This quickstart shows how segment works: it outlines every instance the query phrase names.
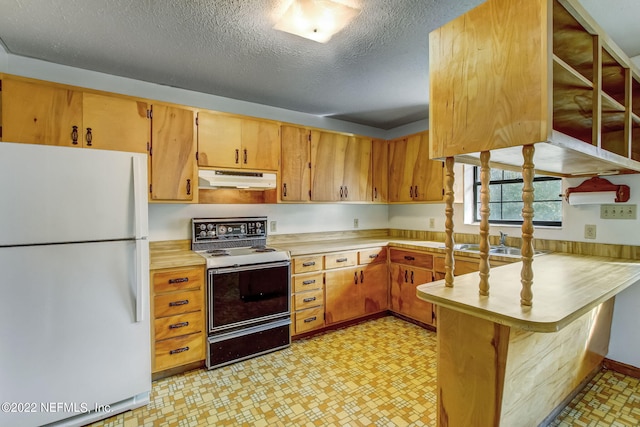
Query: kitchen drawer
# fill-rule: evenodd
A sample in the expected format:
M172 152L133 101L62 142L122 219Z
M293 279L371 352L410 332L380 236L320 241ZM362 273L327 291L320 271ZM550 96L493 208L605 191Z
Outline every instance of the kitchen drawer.
M294 300L294 308L296 311L299 310L320 306L324 304L324 289L317 289L310 291L306 292L296 293Z
M349 251L351 252L334 253L325 255L325 269L331 269L344 267L355 266L357 263L357 251Z
M297 293L297 292L306 291L312 289L323 288L323 273L311 273L313 274L298 275L293 277L293 291Z
M203 330L203 311L196 311L173 316L158 318L154 321L155 340L162 340L175 337L199 332Z
M202 333L193 334L155 342L155 365L154 370L155 372L194 362L196 362L204 359L204 337Z
M386 262L387 258L387 249L384 247L375 248L362 250L358 251L358 264L362 265L380 262Z
M322 307L318 307L300 311L295 313L295 333L298 334L315 329L319 328L324 326L324 307L320 306Z
M154 297L154 314L155 318L175 315L190 312L202 310L203 306L204 294L202 290L195 290L191 291L179 292L158 295Z
M175 291L186 289L193 289L202 287L204 280L204 271L200 268L191 268L178 270L174 269L164 272L155 272L153 275L153 288L156 293Z
M322 270L323 266L323 257L320 255L316 256L304 257L297 257L293 259L293 274L317 271Z
M433 255L425 253L401 250L392 248L390 251L390 258L391 262L414 266L422 268L431 269L433 266Z

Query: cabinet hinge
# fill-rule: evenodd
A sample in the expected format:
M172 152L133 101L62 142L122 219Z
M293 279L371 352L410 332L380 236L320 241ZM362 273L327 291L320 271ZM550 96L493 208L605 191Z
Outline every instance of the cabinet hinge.
M308 194L309 192L309 199L311 199L311 193L312 195L311 190L309 190Z
M309 169L311 169L312 166L310 161L308 164Z
M311 142L311 132L309 132L308 135L308 141Z
M151 144L149 147L149 156L152 156L153 154L153 148Z
M152 110L147 110L148 112L148 118L152 119L153 114Z
M197 127L199 124L199 119L197 115L195 118L195 123Z
M149 192L152 193L152 184L150 184L149 187Z
M197 152L196 151L195 156L196 161L200 160L199 159L199 153Z
M150 151L150 142L147 142L147 147L146 149L149 153Z
M443 197L445 195L445 191L443 187L442 192Z

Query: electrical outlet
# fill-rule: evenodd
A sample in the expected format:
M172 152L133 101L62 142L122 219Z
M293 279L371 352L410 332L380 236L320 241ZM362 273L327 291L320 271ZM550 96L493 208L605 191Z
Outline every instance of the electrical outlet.
M586 224L584 230L584 237L587 239L595 239L596 237L596 225L592 224Z
M633 204L605 204L601 205L600 212L600 219L636 219L636 211L637 205Z
M277 221L270 221L270 232L276 232L277 230Z
M435 228L435 218L429 218L429 228L431 229Z
M358 228L359 226L359 220L358 218L354 218L353 223L353 228Z

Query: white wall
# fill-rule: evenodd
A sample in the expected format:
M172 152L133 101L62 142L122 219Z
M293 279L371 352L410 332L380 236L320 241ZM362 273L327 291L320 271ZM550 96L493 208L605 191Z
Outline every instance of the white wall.
M149 217L150 239L155 241L162 240L191 239L190 224L191 218L204 217L253 216L267 216L269 221L277 221L277 232L269 232L269 235L333 231L348 231L353 230L353 219L357 218L359 222L359 229L370 229L387 228L388 220L388 209L387 205L337 204L273 204L219 205L152 204L149 207Z

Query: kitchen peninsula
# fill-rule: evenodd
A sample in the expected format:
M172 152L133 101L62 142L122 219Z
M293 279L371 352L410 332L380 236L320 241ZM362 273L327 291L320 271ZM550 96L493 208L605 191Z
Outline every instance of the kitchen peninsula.
M438 425L528 426L541 424L559 407L599 368L608 350L614 299L615 295L628 287L640 283L640 261L559 253L535 257L534 300L533 306L521 306L520 301L520 284L521 262L491 270L489 296L480 296L478 289L478 274L472 274L456 277L453 287L446 287L443 280L418 286L418 296L438 306Z

